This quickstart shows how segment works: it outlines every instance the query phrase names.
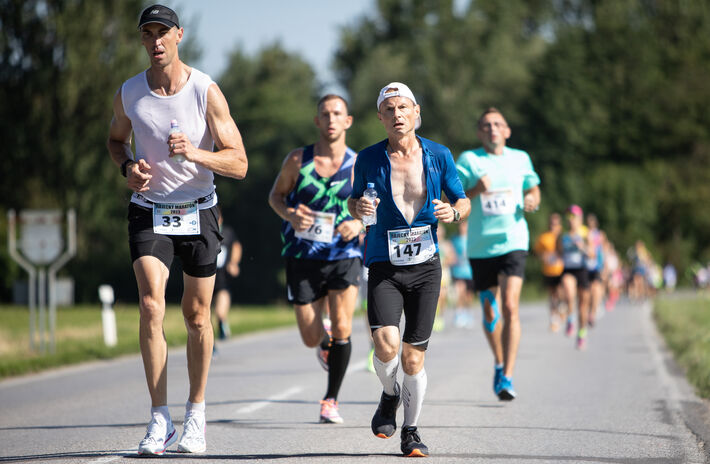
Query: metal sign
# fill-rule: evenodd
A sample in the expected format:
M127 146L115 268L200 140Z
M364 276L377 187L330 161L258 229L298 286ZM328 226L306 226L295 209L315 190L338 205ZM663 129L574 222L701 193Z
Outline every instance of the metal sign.
M62 222L63 216L61 211L57 210L25 210L20 212L21 235L20 242L20 249L25 257L26 257L33 263L37 265L45 265L53 262L58 257L64 248L64 244L62 236Z
M35 349L35 333L38 332L40 349L45 352L46 324L45 310L47 301L47 289L49 293L49 343L51 352L55 353L56 303L56 275L58 270L66 264L76 252L76 215L74 210L68 210L67 215L67 249L62 253L64 246L61 230L63 214L58 210L25 210L20 213L20 222L22 234L20 242L21 255L17 250L16 227L17 220L15 211L11 208L8 212L8 249L10 257L29 273L28 294L30 326L30 348ZM35 316L35 299L39 302L39 321Z

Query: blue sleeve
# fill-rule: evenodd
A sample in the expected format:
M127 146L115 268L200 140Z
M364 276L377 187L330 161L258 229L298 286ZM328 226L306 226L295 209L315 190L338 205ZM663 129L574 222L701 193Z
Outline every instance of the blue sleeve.
M466 196L454 162L453 156L448 149L442 153L444 169L443 170L443 183L442 187L447 197L452 203Z
M352 188L351 197L356 199L362 197L363 193L366 188L364 162L362 162L362 156L358 155L355 162L353 177L353 184Z

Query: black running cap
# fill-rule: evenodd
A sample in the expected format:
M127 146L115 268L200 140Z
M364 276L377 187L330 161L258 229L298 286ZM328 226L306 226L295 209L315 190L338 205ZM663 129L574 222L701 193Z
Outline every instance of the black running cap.
M138 30L144 25L150 23L160 23L170 27L174 26L180 28L177 14L171 9L163 5L155 4L144 9L139 19Z

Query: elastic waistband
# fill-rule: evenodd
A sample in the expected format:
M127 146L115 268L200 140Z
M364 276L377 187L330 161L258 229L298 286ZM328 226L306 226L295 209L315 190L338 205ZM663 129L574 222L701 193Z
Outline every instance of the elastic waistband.
M132 196L132 202L139 204L143 203L148 205L152 205L156 203L148 199L140 193L136 193L134 192ZM214 199L216 195L216 191L214 190L209 194L196 200L198 204L204 204L210 202ZM177 202L180 203L185 203L183 202ZM170 203L169 201L165 203Z
M217 191L213 191L208 195L197 199L198 204L202 204L207 202L213 199ZM134 193L134 197L139 200L149 204L153 204L156 203L152 201L143 196L142 194L138 193Z

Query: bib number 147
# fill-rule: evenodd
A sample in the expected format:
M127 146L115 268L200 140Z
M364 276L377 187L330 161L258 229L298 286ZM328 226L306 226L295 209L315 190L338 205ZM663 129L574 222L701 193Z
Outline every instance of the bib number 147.
M399 245L393 246L396 253L396 257L400 258L406 255L411 259L412 258L418 256L421 251L421 243L411 243L403 246Z

